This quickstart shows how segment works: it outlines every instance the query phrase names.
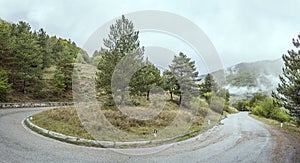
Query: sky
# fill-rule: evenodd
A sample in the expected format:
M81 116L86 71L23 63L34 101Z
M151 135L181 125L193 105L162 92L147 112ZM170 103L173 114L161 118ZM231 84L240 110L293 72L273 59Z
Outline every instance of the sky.
M13 23L20 21L24 21L29 22L33 30L37 30L43 28L48 34L72 40L80 47L84 47L84 45L90 36L102 25L123 14L146 10L155 10L164 11L176 14L189 20L198 26L207 36L216 49L225 68L226 67L242 62L251 62L261 60L272 60L281 58L282 54L293 47L291 42L292 38L296 38L300 31L299 11L300 1L296 0L237 0L142 0L84 0L48 0L43 1L37 0L0 0L0 18ZM161 44L157 40L155 44ZM162 46L166 46L162 40ZM178 45L169 45L171 46L178 47ZM145 38L140 39L145 40Z

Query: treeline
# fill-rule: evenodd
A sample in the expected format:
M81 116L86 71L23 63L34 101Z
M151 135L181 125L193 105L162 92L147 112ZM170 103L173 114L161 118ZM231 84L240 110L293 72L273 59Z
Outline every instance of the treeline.
M0 20L0 75L0 100L1 102L22 100L23 97L27 100L56 101L68 96L68 92L72 89L72 79L73 65L78 53L80 53L83 59L87 62L90 60L87 54L77 46L74 42L54 36L49 36L42 28L37 31L33 31L28 23L21 21L17 24L13 24Z
M258 93L248 100L241 100L239 101L235 104L234 105L238 110L243 111L249 111L253 114L267 118L269 118L284 122L286 122L292 120L290 116L289 115L289 110L285 109L285 108L280 106L273 98Z
M213 106L215 111L222 112L224 105L229 107L229 100L230 96L228 91L218 86L211 75L207 75L203 82L200 82L199 74L196 69L195 62L188 58L185 54L181 52L173 58L171 65L161 73L159 69L156 67L144 57L144 48L140 46L140 43L138 38L139 32L135 30L132 22L123 16L122 18L117 20L116 23L110 26L110 32L107 38L104 39L104 47L102 47L100 51L96 51L93 56L93 64L97 65L96 82L97 89L100 93L99 98L105 96L109 99L106 98L105 104L111 106L116 104L119 105L123 105L133 100L135 105L139 105L139 101L134 100L136 96L142 97L143 95L149 102L149 97L150 91L159 91L158 87L169 94L170 100L184 106L189 107L192 100L200 97L204 98Z

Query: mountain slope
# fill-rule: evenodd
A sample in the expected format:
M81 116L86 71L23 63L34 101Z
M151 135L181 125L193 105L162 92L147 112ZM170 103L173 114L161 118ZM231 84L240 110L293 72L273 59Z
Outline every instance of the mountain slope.
M214 72L213 75L216 76L217 81L225 88L229 90L230 94L234 97L241 99L242 98L246 98L256 93L261 93L266 95L270 95L272 91L276 89L276 87L279 82L279 76L282 72L283 63L281 59L270 61L268 60L249 63L241 63L227 68L224 72L227 81L221 80L218 77L221 71Z

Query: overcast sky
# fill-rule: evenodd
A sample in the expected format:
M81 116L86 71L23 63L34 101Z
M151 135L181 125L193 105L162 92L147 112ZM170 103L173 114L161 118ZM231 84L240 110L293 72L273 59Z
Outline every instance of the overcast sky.
M300 33L299 7L300 5L300 0L199 0L118 0L120 1L112 0L51 0L47 1L33 0L0 0L0 17L6 21L16 23L21 20L29 22L33 29L44 28L48 34L70 39L76 42L78 46L82 47L93 32L95 32L100 26L114 18L127 13L144 10L159 10L174 13L184 17L195 23L205 32L216 48L225 66L229 66L241 62L248 62L260 60L271 60L280 58L282 54L292 47L291 40Z

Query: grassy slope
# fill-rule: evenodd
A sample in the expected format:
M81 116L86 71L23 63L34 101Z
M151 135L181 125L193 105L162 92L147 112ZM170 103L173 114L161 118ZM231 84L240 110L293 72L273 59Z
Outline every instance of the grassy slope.
M60 133L72 136L89 139L93 139L92 138L89 133L88 134L81 124L80 120L77 115L76 111L74 107L60 107L62 108L57 108L49 110L47 110L38 114L33 115L32 118L32 122L37 125L46 129Z
M46 129L64 134L78 137L82 138L91 139L94 137L98 140L126 141L145 140L154 139L152 133L155 127L159 132L157 139L168 138L183 134L182 132L187 133L191 132L189 137L197 134L203 130L213 125L220 119L220 115L212 111L208 110L208 113L212 124L208 126L206 118L209 116L204 117L199 113L194 116L191 120L188 111L179 111L179 106L171 101L168 101L161 112L153 118L148 120L137 120L124 115L121 111L106 110L101 111L112 125L114 127L127 134L123 137L118 135L113 135L113 133L105 132L105 127L107 126L102 127L101 134L94 134L92 136L86 131L81 122L80 119L77 114L77 110L73 107L63 107L45 111L35 115L33 115L33 123ZM186 126L180 126L183 124L191 124L188 129L189 130L184 130ZM88 129L91 130L95 131L100 130L97 127ZM176 127L170 128L167 127L173 125ZM173 124L175 120L178 124ZM201 107L209 107L207 105ZM109 127L108 130L112 130Z
M298 128L292 124L288 123L284 123L282 129L280 126L280 122L272 119L269 119L262 117L251 114L250 115L250 116L269 125L270 125L276 129L284 133L290 134L291 135L297 139L299 142L300 140L300 128Z

